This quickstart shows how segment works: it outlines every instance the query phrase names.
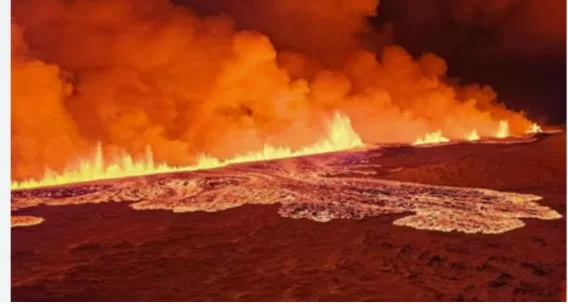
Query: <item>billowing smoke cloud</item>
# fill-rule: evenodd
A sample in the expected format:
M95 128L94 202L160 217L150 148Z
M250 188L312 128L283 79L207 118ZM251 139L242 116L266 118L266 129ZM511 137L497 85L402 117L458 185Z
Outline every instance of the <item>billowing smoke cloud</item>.
M390 28L386 27L380 31L372 27L365 21L368 17L376 14L378 0L339 0L335 1L323 0L287 0L283 1L269 0L228 1L220 0L177 0L176 2L185 4L194 8L199 12L210 14L226 14L235 20L236 27L240 29L254 29L268 36L278 51L287 50L307 55L328 67L342 63L346 56L351 52L360 48L364 41L372 45L383 45L391 40Z
M474 129L482 136L494 135L501 119L508 119L512 133L523 133L531 124L523 115L509 111L496 102L496 94L488 87L455 85L446 80L446 63L431 53L414 60L401 46L386 46L378 58L358 43L365 33L378 38L388 36L388 27L383 33L371 34L365 25L365 14L373 14L375 1L252 1L251 21L236 28L234 19L225 15L198 16L185 6L175 5L165 0L96 0L22 0L12 4L12 174L15 180L41 175L46 167L61 169L65 164L80 158L83 152L98 141L104 144L110 159L114 150L123 149L134 155L142 155L150 145L156 159L174 165L191 164L200 152L223 158L262 148L263 144L283 145L296 149L315 142L322 136L326 119L336 110L342 111L351 118L355 129L366 142L411 142L425 133L440 129L449 138L461 138ZM248 12L230 6L225 12L234 13L238 24Z
M26 43L23 39L23 28L13 24L12 29L11 93L12 97L12 144L12 175L17 178L28 178L38 175L38 169L54 168L59 169L66 166L71 154L80 154L86 144L78 133L74 120L67 111L63 101L71 95L72 85L63 79L61 69L56 65L52 65L27 56L28 50Z

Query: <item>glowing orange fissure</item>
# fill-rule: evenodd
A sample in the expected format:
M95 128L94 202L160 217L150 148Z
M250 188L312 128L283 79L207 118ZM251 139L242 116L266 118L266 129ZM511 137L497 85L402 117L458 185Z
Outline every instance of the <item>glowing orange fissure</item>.
M33 179L21 181L15 181L10 184L12 190L60 185L98 180L174 172L199 170L216 168L238 163L279 159L339 151L352 149L360 147L364 147L364 143L352 127L350 118L340 112L336 112L329 124L327 136L314 144L299 150L294 151L287 147L281 147L266 145L260 151L248 153L224 160L220 160L214 157L204 154L199 156L196 164L189 166L171 166L165 163L155 163L151 148L147 146L145 158L136 160L130 154L124 154L117 158L114 163L105 163L103 156L103 146L99 143L91 157L80 161L68 167L62 173L47 169L42 178L38 180ZM443 136L441 129L417 138L413 145L436 144L449 142L451 140ZM500 121L498 129L494 136L498 138L504 138L509 136L508 121ZM463 137L465 141L476 141L480 139L475 129ZM526 134L543 132L538 124L534 123Z
M189 166L171 166L164 163L157 164L154 160L151 148L147 147L144 159L135 160L128 153L117 158L115 163L106 164L103 158L103 145L98 144L95 151L91 157L87 159L68 167L61 173L50 170L46 171L41 179L11 182L11 189L34 188L97 180L182 171L189 171L216 168L232 164L294 157L331 152L351 149L364 146L360 137L353 129L349 118L341 113L335 113L328 127L328 135L312 145L295 151L287 147L279 147L266 144L262 150L241 155L225 160L220 160L205 154L199 156L196 164Z
M435 144L446 143L451 141L449 139L443 135L441 130L437 130L422 137L417 138L413 145ZM492 137L499 138L506 138L511 136L509 129L509 123L505 120L501 120L495 133ZM475 129L464 136L464 140L471 141L471 142L480 140L480 136ZM542 128L536 123L532 123L531 127L524 133L529 134L534 134L543 132Z

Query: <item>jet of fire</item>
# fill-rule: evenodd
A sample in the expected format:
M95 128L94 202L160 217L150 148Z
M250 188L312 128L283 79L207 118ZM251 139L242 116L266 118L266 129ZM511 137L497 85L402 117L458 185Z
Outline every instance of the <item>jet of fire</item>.
M499 127L497 132L495 135L495 137L500 138L505 138L509 136L509 126L508 121L502 120L499 123Z
M98 180L182 171L189 171L215 168L237 163L278 159L324 153L351 149L363 146L363 142L353 129L349 118L337 111L328 125L328 135L315 144L296 151L286 147L276 147L267 145L260 151L237 156L226 160L221 160L202 154L195 165L182 167L170 166L164 163L159 164L154 161L151 149L147 147L145 158L137 161L125 153L116 163L106 164L103 158L103 147L98 144L93 156L86 160L82 161L77 165L69 167L61 173L48 170L40 180L16 181L11 184L12 189L32 188Z
M467 135L467 140L470 141L476 141L480 139L480 138L476 130L472 130L472 132L469 132L471 133Z
M441 130L439 130L434 132L426 134L427 135L423 138L419 138L412 144L415 145L432 144L449 142L449 139L443 136Z
M525 133L530 134L542 133L543 131L541 127L536 123L533 123L530 129Z

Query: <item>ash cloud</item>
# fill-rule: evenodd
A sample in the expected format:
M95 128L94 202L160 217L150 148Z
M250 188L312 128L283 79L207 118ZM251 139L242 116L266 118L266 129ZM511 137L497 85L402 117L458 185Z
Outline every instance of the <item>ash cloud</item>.
M365 142L411 142L425 133L440 129L448 138L462 138L474 128L482 136L494 135L500 120L508 120L513 133L522 133L531 125L523 114L510 111L496 101L496 94L490 87L477 85L459 86L446 79L446 62L432 53L414 59L403 47L388 45L392 29L388 25L379 31L370 31L365 18L374 13L376 1L366 1L192 1L199 15L187 5L174 4L165 0L96 0L23 0L12 3L12 177L17 180L40 176L47 167L59 170L80 157L99 140L106 147L107 159L112 160L113 154L123 149L135 156L144 154L147 146L151 146L156 160L174 165L191 164L200 152L223 158L259 149L266 143L291 147L297 149L315 142L323 135L326 120L334 111L340 111L351 117L354 128ZM371 45L383 48L378 57L366 47Z

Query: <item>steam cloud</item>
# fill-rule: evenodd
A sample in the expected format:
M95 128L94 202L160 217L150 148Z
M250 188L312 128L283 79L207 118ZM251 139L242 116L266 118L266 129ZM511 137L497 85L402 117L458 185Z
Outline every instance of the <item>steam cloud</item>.
M415 59L400 46L388 45L391 29L370 30L364 19L375 11L377 3L371 0L351 1L216 1L217 7L206 1L191 1L196 8L206 11L214 7L231 17L215 11L209 17L200 17L186 6L172 4L166 0L74 0L22 0L12 3L12 173L14 180L38 177L48 168L60 170L70 162L81 157L99 141L104 144L109 159L121 149L135 156L144 154L147 146L151 146L156 160L174 165L191 164L200 152L223 158L259 149L263 144L282 145L297 149L315 142L322 136L327 118L337 110L351 117L354 128L365 142L411 142L429 132L440 130L448 138L463 138L474 129L482 136L494 135L500 120L508 120L511 133L523 133L532 125L522 114L510 111L496 101L496 93L488 86L454 84L446 78L446 62L431 53ZM364 47L383 46L379 57Z

